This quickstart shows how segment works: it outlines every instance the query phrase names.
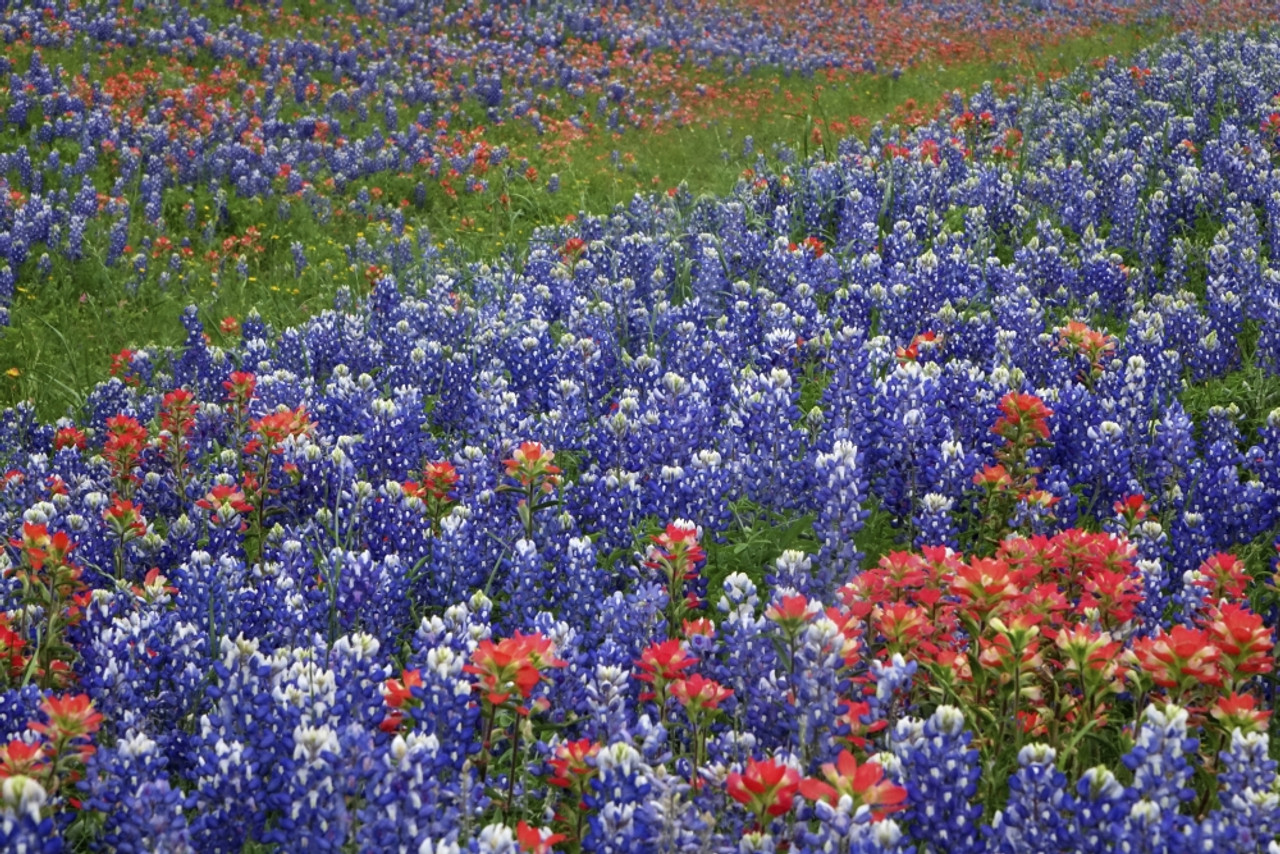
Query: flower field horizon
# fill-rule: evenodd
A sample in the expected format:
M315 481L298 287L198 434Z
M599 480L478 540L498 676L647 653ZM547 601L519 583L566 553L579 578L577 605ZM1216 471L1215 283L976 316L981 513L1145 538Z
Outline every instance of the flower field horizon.
M1236 3L875 2L870 4L722 2L150 2L45 0L0 6L8 89L0 92L0 359L10 360L0 432L0 850L20 852L1010 852L1280 852L1280 745L1268 735L1279 692L1274 631L1280 614L1280 223L1280 6Z

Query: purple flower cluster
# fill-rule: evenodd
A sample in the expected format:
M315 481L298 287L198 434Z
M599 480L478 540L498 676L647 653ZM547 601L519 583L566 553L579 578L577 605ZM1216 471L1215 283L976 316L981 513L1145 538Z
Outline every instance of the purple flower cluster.
M50 275L55 258L134 269L121 275L130 289L149 281L161 288L196 277L199 262L248 278L249 259L260 250L234 216L232 200L267 202L283 221L304 210L322 226L349 215L390 222L397 234L404 228L400 205L426 208L425 175L448 195L486 192L495 178L537 181L537 170L485 133L485 124L518 126L534 135L571 136L599 127L613 133L690 121L721 108L721 87L692 82L709 71L740 82L762 67L788 74L839 73L901 67L934 55L943 34L978 43L1041 41L1063 32L1163 17L1192 22L1202 10L1190 0L1142 0L1106 6L977 0L941 5L880 6L854 17L838 2L795 3L782 14L773 5L688 2L649 4L406 3L401 0L315 5L307 14L287 13L281 4L234 4L239 14L211 16L187 1L159 0L125 13L116 4L80 5L44 0L6 4L0 11L0 37L10 49L1 61L0 126L7 140L0 161L0 308L9 308L15 279L36 281ZM1116 176L1126 198L1080 208L1116 217L1132 243L1138 234L1142 181ZM413 192L383 200L384 183L415 175ZM1238 325L1239 310L1214 316L1220 338ZM1176 214L1195 202L1170 193L1161 204ZM63 57L98 57L76 69L57 61ZM1177 231L1158 227L1157 252ZM307 260L294 250L295 277ZM555 193L560 179L553 174L544 186ZM1215 14L1239 14L1238 2ZM1252 3L1247 16L1266 15Z

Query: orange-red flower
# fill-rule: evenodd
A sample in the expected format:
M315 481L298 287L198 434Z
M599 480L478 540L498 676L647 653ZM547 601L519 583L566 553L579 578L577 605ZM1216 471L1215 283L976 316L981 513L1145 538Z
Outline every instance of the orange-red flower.
M1219 663L1221 652L1213 643L1207 630L1177 625L1167 633L1162 631L1155 636L1134 641L1133 649L1142 668L1162 687L1184 691L1192 689L1200 685L1217 686L1222 684L1222 673Z
M7 681L11 682L20 679L25 669L27 660L23 651L26 645L26 641L21 635L9 628L11 619L5 614L0 613L0 685Z
M243 514L253 510L253 506L247 502L245 494L235 486L229 485L219 485L213 487L204 497L196 502L196 506L202 509L213 511L212 520L219 525L225 524Z
M504 704L516 694L527 700L541 679L543 667L564 667L566 663L553 656L553 641L539 634L524 635L518 632L514 636L495 643L490 638L481 641L472 655L470 663L463 670L477 676L477 687L483 694L487 702L495 706Z
M1194 585L1207 591L1208 602L1215 603L1221 600L1239 600L1243 598L1245 589L1249 580L1244 562L1234 555L1227 553L1217 553L1204 561L1198 568L1200 576Z
M1039 440L1047 439L1049 435L1047 420L1053 413L1040 398L1034 395L1014 392L1009 392L1001 399L1000 408L1002 415L993 426L992 431L1007 441L1016 444L1033 444Z
M960 598L961 607L978 617L995 613L1019 594L1019 589L1007 563L1001 560L975 557L967 564L958 569L950 587L950 592Z
M223 387L226 392L226 398L239 408L243 409L253 397L256 387L256 378L254 374L248 372L239 371L231 373L229 380L223 382Z
M42 772L45 763L46 747L44 742L29 743L15 738L6 745L0 745L0 779L18 776L37 776Z
M545 492L551 492L559 481L560 468L552 464L555 454L540 443L532 441L522 443L504 463L507 475L513 478L523 487L535 486Z
M540 829L532 826L521 820L517 826L516 834L518 843L522 851L528 854L549 854L555 844L569 838L565 835L552 833L548 830Z
M83 430L73 427L61 427L55 433L53 443L55 450L61 450L65 448L74 448L82 450L86 447L87 437Z
M1271 712L1257 708L1257 698L1247 694L1233 693L1227 696L1219 697L1210 711L1210 715L1228 732L1238 728L1245 733L1266 731Z
M138 505L119 496L115 496L109 506L103 511L102 515L115 536L122 540L128 541L140 538L147 534L147 524Z
M794 768L772 759L762 760L753 759L748 762L742 773L732 772L727 776L726 785L727 793L734 799L755 813L759 822L762 826L766 816L777 817L790 811L801 782L800 772Z
M860 765L850 751L842 750L835 763L825 763L820 767L824 779L807 778L799 783L799 793L808 800L822 800L835 807L844 796L851 798L855 810L864 805L870 807L874 820L879 820L889 813L904 808L908 790L885 778L883 767L874 762L868 762Z
M683 677L685 670L696 663L697 659L687 653L678 638L652 644L643 651L636 665L641 672L636 676L637 680L649 683L654 686L654 692L642 694L640 699L654 699L659 696L665 696L665 688L673 681Z
M102 715L96 712L90 699L86 693L78 695L58 697L52 696L46 697L41 704L41 708L48 719L47 723L33 722L28 725L29 729L47 736L53 741L87 738L97 731L103 719Z
M1246 679L1254 675L1269 673L1273 668L1271 653L1274 643L1272 630L1264 625L1263 618L1240 603L1230 603L1222 606L1209 615L1206 626L1209 638L1221 653L1219 663L1227 679L1233 683Z
M601 745L588 739L582 739L563 743L556 747L554 758L547 761L553 772L547 782L560 788L571 788L579 786L597 773L596 767L588 761L600 752Z
M383 689L384 702L389 706L396 709L402 708L412 697L412 689L423 685L419 669L412 670L404 669L399 680L392 678L386 680Z
M780 601L772 603L766 610L764 616L778 625L783 632L788 635L794 635L808 622L818 615L819 611L816 607L811 609L807 597L799 595L783 596Z
M278 453L282 450L278 447L289 438L310 434L314 427L304 406L294 410L284 410L250 422L250 428L259 435L269 450Z
M704 677L700 673L674 681L671 686L671 695L689 711L691 717L717 709L720 703L732 696L734 692L715 681Z
M108 417L106 424L108 435L103 450L103 456L111 466L113 479L120 480L131 478L133 470L148 440L148 432L134 417L123 415Z
M871 716L870 704L866 702L843 701L840 707L840 714L837 719L843 733L842 738L852 746L865 750L870 743L868 736L887 728L888 722L882 719L874 720L870 723L864 723L864 719Z
M429 462L424 470L424 487L431 496L437 500L453 500L452 492L459 480L459 476L453 464L447 461Z

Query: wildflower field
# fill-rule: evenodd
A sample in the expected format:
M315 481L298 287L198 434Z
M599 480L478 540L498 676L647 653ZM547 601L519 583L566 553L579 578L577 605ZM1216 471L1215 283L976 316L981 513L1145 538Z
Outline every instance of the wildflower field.
M1280 745L1267 735L1280 696L1275 633L1280 611L1280 2L832 0L300 0L0 0L0 537L0 852L214 852L1254 852L1280 854Z

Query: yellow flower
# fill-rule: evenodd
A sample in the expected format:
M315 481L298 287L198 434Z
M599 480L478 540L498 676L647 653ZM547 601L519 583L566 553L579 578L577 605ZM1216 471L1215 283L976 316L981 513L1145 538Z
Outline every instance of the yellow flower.
M21 374L20 370L16 367L11 367L5 372L9 377L16 378Z

